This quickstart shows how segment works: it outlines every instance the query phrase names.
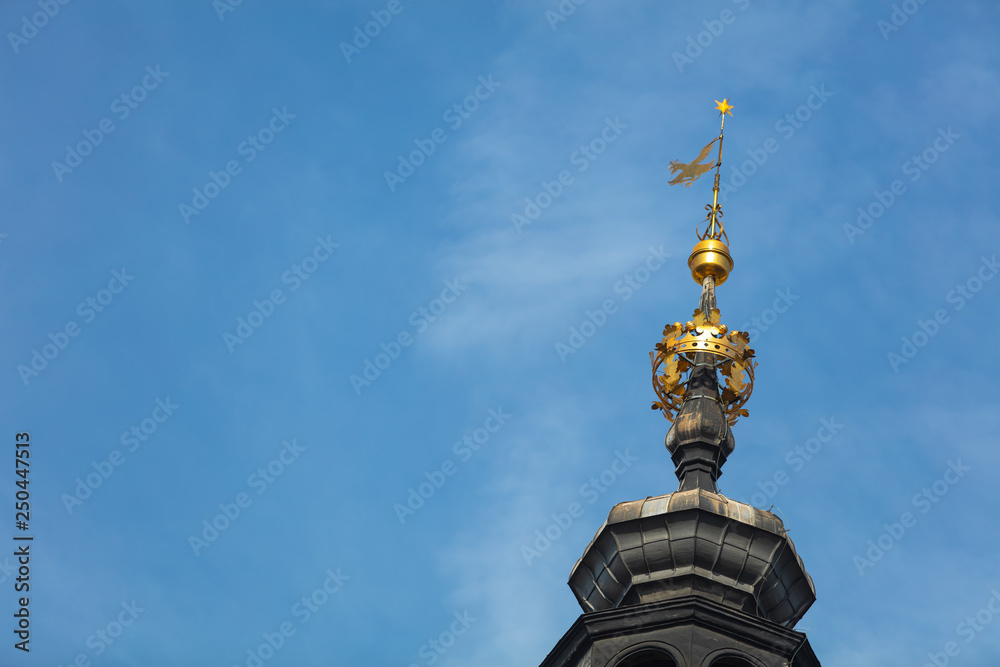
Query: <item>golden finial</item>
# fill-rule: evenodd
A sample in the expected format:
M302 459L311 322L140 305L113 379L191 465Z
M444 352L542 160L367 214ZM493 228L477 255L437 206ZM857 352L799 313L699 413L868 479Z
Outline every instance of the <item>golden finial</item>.
M693 278L703 289L701 307L695 311L693 319L685 324L677 323L665 327L662 340L651 354L654 390L660 400L652 404L654 409L660 409L668 420L672 421L685 401L686 389L683 374L695 366L697 354L708 354L715 358L715 367L725 378L725 385L718 398L730 426L748 413L744 406L753 390L755 363L753 350L748 347L749 335L745 332L731 330L719 321L719 312L715 307L714 288L726 280L733 267L733 261L728 248L728 237L723 227L721 206L718 202L725 117L734 108L726 98L715 102L721 118L720 134L703 148L698 158L687 165L673 160L670 164L671 172L682 172L669 182L688 186L714 166L716 170L713 191L713 202L705 207L708 213L704 233L695 228L699 241L695 246L688 262ZM718 155L715 165L704 162L718 141Z

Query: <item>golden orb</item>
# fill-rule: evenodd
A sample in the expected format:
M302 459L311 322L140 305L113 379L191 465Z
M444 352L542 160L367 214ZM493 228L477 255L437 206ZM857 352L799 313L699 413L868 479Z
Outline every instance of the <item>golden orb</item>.
M724 283L733 267L733 261L726 244L720 240L708 238L701 241L695 245L688 262L694 281L700 285L706 276L713 276L716 286Z

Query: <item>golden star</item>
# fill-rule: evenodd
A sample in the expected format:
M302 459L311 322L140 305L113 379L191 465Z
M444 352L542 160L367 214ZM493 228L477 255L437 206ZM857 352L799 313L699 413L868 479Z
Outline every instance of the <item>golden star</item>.
M728 104L728 99L724 98L722 102L715 100L716 104L716 109L720 111L720 114L724 114L728 113L732 117L731 109L734 108L732 105Z

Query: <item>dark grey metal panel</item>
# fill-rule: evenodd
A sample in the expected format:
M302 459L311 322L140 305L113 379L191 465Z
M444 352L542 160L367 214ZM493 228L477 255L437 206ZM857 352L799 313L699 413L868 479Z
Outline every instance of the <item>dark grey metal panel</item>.
M699 488L663 496L618 504L611 511L608 518L571 572L569 584L585 612L594 611L697 593L743 611L749 607L766 619L793 626L815 600L815 589L778 516Z

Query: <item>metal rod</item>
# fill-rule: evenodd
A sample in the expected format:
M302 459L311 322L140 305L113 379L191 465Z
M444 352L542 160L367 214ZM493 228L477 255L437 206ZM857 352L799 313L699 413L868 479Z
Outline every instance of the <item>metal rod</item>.
M722 225L717 221L718 199L720 188L720 178L721 162L724 134L725 113L722 113L722 119L720 128L718 157L716 167L716 173L714 181L712 209L710 213L710 223L708 231L708 238L717 238L720 233L716 230Z

